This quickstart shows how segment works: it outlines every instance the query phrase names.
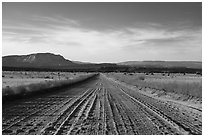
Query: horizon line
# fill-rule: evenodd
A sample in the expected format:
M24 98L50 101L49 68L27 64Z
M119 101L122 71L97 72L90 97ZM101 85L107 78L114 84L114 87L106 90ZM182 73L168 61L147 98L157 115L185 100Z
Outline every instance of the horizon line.
M63 55L55 53L49 52L33 52L35 53L21 54L13 54L5 55L3 56L2 54L2 57L11 56L19 56L35 54L44 54L48 53L50 54L59 55L63 57L67 60L69 60L73 62L77 62L88 63L93 63L91 64L96 63L96 64L99 63L106 63L115 64L127 62L201 62L202 64L202 59L201 61L195 60L128 60L117 62L99 62L101 61L97 62L84 61L78 60L74 60L65 58Z

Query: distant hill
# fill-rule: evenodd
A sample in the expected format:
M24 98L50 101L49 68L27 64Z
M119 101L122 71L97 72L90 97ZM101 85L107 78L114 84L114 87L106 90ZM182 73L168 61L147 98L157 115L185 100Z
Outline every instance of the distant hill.
M66 59L62 56L60 55L56 55L52 53L35 53L37 54L21 55L16 55L6 56L2 57L2 64L3 70L25 70L23 69L30 70L61 70L80 71L96 71L101 69L99 68L105 69L103 68L110 67L114 67L118 66L116 64L106 63L97 64L84 62L75 61L71 61Z
M199 73L202 73L202 62L184 61L178 61L180 62L172 61L134 61L122 62L117 64L113 63L92 63L75 61L71 61L64 58L63 56L50 53L35 53L37 54L22 55L18 55L6 56L2 57L2 70L18 71L22 70L35 71L69 71L74 72L72 71L95 72L175 72Z
M128 62L122 62L117 64L120 65L125 65L137 67L143 67L147 68L149 67L160 68L170 68L177 67L192 68L201 69L202 67L202 62L186 61L126 61Z
M80 64L93 64L95 63L86 62L76 61L72 61L73 63Z
M35 53L37 54L24 55L20 55L4 56L2 59L2 66L5 67L26 67L43 68L51 68L49 67L55 68L71 66L73 66L78 65L69 60L66 60L63 56L59 55L57 55L50 53Z

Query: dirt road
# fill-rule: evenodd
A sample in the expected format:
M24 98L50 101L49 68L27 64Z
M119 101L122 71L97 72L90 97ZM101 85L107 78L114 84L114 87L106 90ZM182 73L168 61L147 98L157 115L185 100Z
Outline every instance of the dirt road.
M81 134L85 135L96 134L102 135L103 134L127 134L125 135L134 134L144 135L146 134L150 135L155 134L202 134L202 120L197 116L192 117L188 112L183 111L178 107L169 103L154 99L129 88L109 78L102 74L101 75L88 82L68 89L64 89L51 94L47 94L17 101L3 105L2 116L2 134L53 134L59 134L63 135L68 134Z

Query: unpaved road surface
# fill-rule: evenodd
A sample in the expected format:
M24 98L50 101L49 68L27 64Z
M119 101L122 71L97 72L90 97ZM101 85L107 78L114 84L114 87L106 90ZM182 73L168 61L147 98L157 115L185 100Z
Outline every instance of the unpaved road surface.
M62 135L71 134L78 135L76 134L89 135L93 134L97 135L110 134L118 135L123 134L127 135L134 134L144 135L163 134L202 134L202 120L195 113L193 118L188 112L182 111L175 105L149 97L127 87L109 78L102 74L99 76L86 83L67 89L60 90L53 93L34 97L27 99L23 99L6 104L3 105L2 116L2 134L16 135L19 134L23 135L26 134L41 134Z

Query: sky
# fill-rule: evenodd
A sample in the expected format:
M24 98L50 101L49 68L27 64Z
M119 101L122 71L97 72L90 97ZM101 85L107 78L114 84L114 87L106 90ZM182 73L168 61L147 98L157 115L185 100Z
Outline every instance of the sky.
M141 3L137 2L95 3L75 3L65 2L67 3L57 2L32 3L20 2L17 3L13 2L3 2L2 7L2 55L25 55L33 53L43 53L48 52L61 55L70 60L97 63L107 62L112 63L127 61L161 60L164 61L202 61L202 2L189 3L185 2L181 3L177 2L166 3L152 2Z

